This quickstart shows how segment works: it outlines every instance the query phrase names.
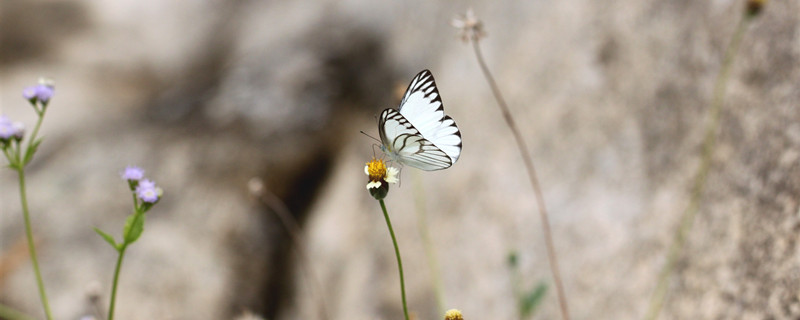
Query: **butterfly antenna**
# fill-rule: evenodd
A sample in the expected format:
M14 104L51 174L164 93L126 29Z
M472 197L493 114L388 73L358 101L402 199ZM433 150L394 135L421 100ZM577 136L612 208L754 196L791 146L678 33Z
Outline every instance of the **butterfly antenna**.
M379 143L380 143L382 142L378 139L368 134L363 131L360 131L360 133L364 134L366 136L371 138Z

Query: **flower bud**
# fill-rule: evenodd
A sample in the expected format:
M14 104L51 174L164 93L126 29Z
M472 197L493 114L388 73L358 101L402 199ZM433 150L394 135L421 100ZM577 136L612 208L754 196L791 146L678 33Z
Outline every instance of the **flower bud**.
M460 310L455 309L451 309L447 311L445 315L445 320L464 320L464 319Z
M54 85L53 81L45 78L40 78L38 85L27 87L23 89L22 96L32 104L36 109L37 103L41 103L42 107L46 107L48 103L54 94Z
M389 190L389 184L385 182L377 182L378 185L373 187L369 187L368 190L371 196L373 196L376 200L380 200L384 199L387 195Z
M2 141L4 145L11 139L16 137L15 134L18 129L16 128L14 123L7 117L3 115L0 115L0 141Z
M13 136L17 141L21 141L22 140L24 136L25 130L24 124L20 122L13 122L12 124Z

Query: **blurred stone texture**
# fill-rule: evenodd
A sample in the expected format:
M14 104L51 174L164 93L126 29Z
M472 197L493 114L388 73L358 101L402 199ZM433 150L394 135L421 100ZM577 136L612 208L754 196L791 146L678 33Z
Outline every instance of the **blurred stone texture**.
M138 164L166 190L164 200L149 213L145 233L126 255L118 298L118 319L231 319L249 310L268 319L318 319L319 296L324 295L329 319L398 319L402 315L394 255L378 204L367 195L362 166L373 156L372 140L359 134L359 129L376 136L375 116L398 101L396 92L424 67L434 72L447 113L457 121L465 142L462 157L451 169L430 173L404 168L401 185L392 187L387 201L404 258L410 309L421 319L439 319L417 223L417 194L421 192L444 283L446 308L460 308L468 319L511 319L516 318L506 257L511 250L518 251L524 287L551 281L535 202L520 158L469 46L459 41L449 20L472 6L488 32L481 46L533 154L546 198L572 314L575 319L640 319L644 313L698 166L705 120L722 54L745 5L739 1L515 1L511 2L235 1L112 1L0 1L0 112L32 126L35 117L20 96L21 89L43 75L56 79L56 94L43 127L44 142L29 170L28 190L42 268L56 318L74 320L91 309L85 295L99 284L105 309L116 255L90 228L98 227L118 236L131 204L117 172L128 164ZM726 93L717 148L702 205L671 283L662 319L795 319L800 317L800 209L800 35L800 3L772 0L746 33ZM24 236L14 173L2 169L0 181L0 302L42 317L30 264L16 252ZM267 191L281 200L301 226L310 263L301 257L272 209L249 194L246 183L255 176L264 180ZM545 319L559 318L552 285L537 315Z

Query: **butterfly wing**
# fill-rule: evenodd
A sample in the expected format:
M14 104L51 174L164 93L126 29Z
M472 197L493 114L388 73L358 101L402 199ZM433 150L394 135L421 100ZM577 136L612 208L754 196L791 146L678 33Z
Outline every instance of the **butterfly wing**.
M391 158L403 164L409 165L423 170L430 171L445 169L451 166L453 162L450 156L421 135L419 131L401 114L396 110L390 108L383 111L379 119L379 131L380 137L386 152Z
M446 154L450 159L451 164L456 162L460 155L462 147L462 141L460 132L453 119L444 114L443 104L431 72L426 69L416 75L410 84L398 108L399 113L428 141Z

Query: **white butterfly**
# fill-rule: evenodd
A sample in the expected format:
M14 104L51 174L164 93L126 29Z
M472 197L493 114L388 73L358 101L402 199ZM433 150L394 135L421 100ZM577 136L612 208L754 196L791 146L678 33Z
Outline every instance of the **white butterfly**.
M460 132L453 119L444 114L441 98L435 84L433 76L429 70L423 70L412 80L397 110L390 108L384 110L381 114L379 120L379 132L382 144L380 149L394 161L428 171L440 170L448 168L458 160L462 147L462 141Z

